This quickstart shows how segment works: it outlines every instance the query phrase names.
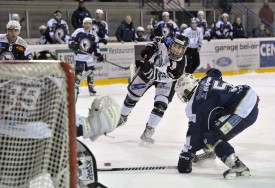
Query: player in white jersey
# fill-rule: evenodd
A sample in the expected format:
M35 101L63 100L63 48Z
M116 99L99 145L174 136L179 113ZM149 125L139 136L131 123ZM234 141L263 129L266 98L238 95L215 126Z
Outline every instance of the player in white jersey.
M69 32L68 23L67 25L66 21L62 20L62 12L59 10L58 10L54 12L54 18L50 19L47 23L47 27L49 28L49 34L52 39L54 44L63 44L68 43L69 38Z
M69 48L75 51L76 55L75 60L76 60L75 69L76 80L75 82L77 90L78 90L80 81L78 77L81 77L84 70L90 72L87 76L88 88L91 95L95 94L97 92L94 90L93 77L93 71L95 70L94 63L94 54L99 62L104 60L103 56L101 55L98 43L98 38L96 33L92 29L92 19L88 17L87 17L83 19L83 28L79 28L75 30L71 37L69 44Z
M182 35L180 35L171 39L172 38L155 37L154 41L146 45L145 49L141 51L141 56L145 58L144 62L139 62L139 71L134 77L131 82L128 86L128 93L124 101L121 111L121 115L120 120L118 126L123 125L127 120L128 115L129 115L137 103L147 90L153 86L155 87L154 107L151 112L143 134L142 133L141 140L144 142L152 144L154 143L154 139L151 139L155 129L161 120L167 108L169 103L171 102L175 92L174 87L177 79L181 76L184 71L185 65L185 60L184 53L186 48L188 44L188 38Z
M187 59L187 65L186 70L185 68L186 73L193 73L197 68L200 64L200 60L199 53L202 46L203 38L203 32L201 28L197 27L197 22L196 18L191 18L191 27L185 29L183 35L189 38L189 44L186 51Z
M6 25L6 29L7 33L5 34L0 34L0 60L30 60L33 58L28 45L23 39L19 36L21 27L19 22L14 20L10 20Z

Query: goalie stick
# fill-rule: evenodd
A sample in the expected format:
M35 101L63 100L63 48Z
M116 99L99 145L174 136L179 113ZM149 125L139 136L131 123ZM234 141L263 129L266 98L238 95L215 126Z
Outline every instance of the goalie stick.
M103 61L113 65L125 70L126 70L130 69L130 65L129 67L124 67L112 62L105 60ZM93 56L91 54L82 50L78 50L78 51L90 56Z
M119 168L97 169L99 172L110 171L132 171L149 170L162 170L173 169L177 169L177 166L146 166L142 167L131 167ZM209 159L215 159L216 157L215 153L213 152L206 152L208 153L203 153L195 156L193 163L197 163L204 160Z

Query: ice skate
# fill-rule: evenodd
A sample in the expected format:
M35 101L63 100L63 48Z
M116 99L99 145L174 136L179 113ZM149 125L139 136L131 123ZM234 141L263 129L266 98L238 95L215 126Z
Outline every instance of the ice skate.
M127 119L128 116L121 115L118 123L117 127L124 125L126 123Z
M243 163L239 159L239 158L234 155L236 154L232 154L226 159L225 164L230 167L230 169L224 172L223 175L225 179L234 179L234 178L242 176L245 177L251 176L249 168ZM233 161L233 165L232 163Z
M91 96L94 96L96 93L95 89L94 91L94 86L88 86L89 88L89 92Z
M141 139L143 144L149 143L150 144L154 144L154 139L152 139L152 135L154 134L154 128L150 127L151 126L146 125L146 127L143 133L140 138Z

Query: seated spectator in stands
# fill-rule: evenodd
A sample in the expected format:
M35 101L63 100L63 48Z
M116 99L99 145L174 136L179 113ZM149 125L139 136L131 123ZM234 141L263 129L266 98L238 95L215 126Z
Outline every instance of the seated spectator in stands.
M269 4L268 0L265 0L263 6L259 11L259 17L263 20L264 20L270 24L273 24L274 19L274 15L272 10L269 6Z
M123 20L120 26L118 26L118 27L115 34L118 41L119 42L132 42L136 41L135 34L135 28L133 24L131 16L127 15L124 21Z
M155 36L154 32L154 28L153 25L148 25L147 28L147 34L145 36L146 41L153 41L153 40Z
M99 39L99 43L104 43L105 45L107 44L108 32L108 27L107 22L102 19L103 15L103 10L99 9L98 8L95 12L96 19L92 19L92 26L94 31L96 32Z
M138 26L136 30L136 40L140 42L145 41L146 41L145 35L145 31L143 27L142 26Z
M241 18L240 17L236 17L235 20L236 21L232 24L233 28L233 38L245 38L245 32L241 22Z
M227 13L223 13L222 15L222 19L218 21L215 25L216 32L215 33L215 37L218 39L233 39L233 28L231 24L228 20L229 19L229 15Z
M90 13L85 7L85 0L79 0L78 9L76 9L73 13L71 18L71 22L74 28L75 29L84 27L83 26L83 19L86 17L90 17L91 19L91 15Z
M47 27L49 28L49 34L52 39L54 45L55 44L62 44L67 43L68 45L68 41L70 37L69 34L69 30L68 25L65 20L62 20L62 12L59 10L58 10L54 12L54 18L50 19L47 23Z
M155 36L161 36L168 37L166 36L174 37L179 31L179 29L176 23L170 19L169 18L169 13L167 12L163 12L162 15L163 20L158 22L154 27L155 29Z
M39 27L39 31L41 35L39 39L39 44L53 44L52 38L50 37L49 32L49 28L44 25L42 25Z
M252 34L253 37L258 38L264 37L268 37L269 33L267 31L266 33L266 28L265 24L261 23L257 28L253 29Z

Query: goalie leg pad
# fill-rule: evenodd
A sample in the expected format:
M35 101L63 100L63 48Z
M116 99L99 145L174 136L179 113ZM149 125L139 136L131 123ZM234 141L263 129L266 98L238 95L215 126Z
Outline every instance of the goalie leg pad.
M112 97L108 96L103 96L95 99L92 104L90 111L89 109L88 121L91 128L90 134L83 137L85 138L89 137L93 142L97 137L106 133L112 132L116 127L118 123L120 116L121 112L120 111L120 107L117 103Z

